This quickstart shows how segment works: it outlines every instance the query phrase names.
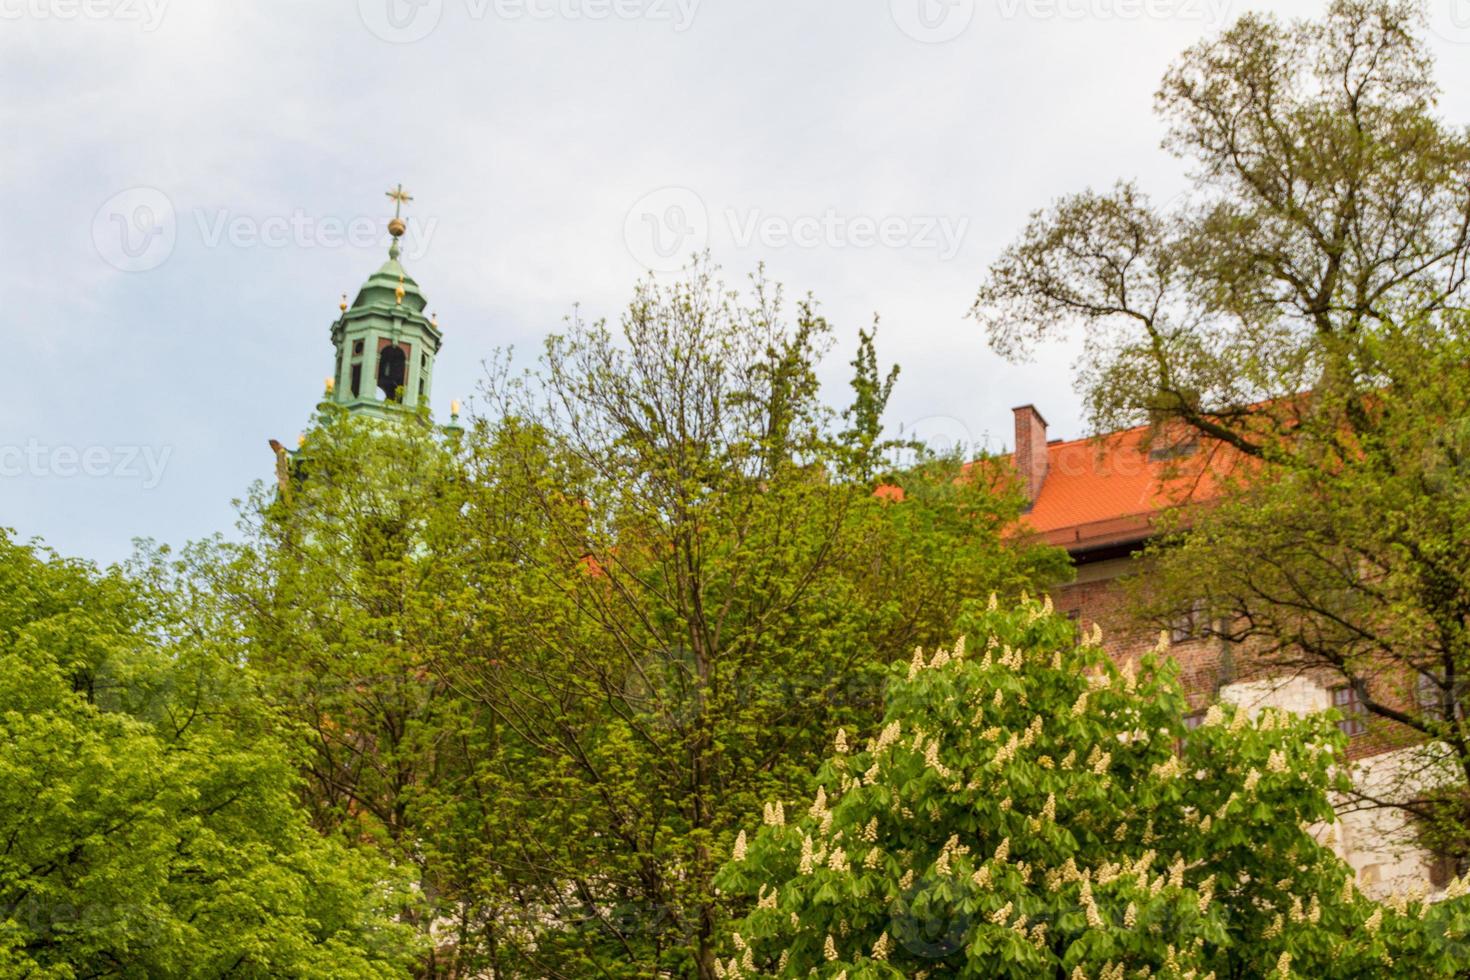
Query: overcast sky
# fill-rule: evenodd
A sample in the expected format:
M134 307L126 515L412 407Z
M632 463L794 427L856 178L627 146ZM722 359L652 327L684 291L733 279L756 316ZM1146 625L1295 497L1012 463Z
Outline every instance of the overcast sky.
M328 331L341 293L354 291L385 257L386 189L400 181L414 194L404 258L446 331L432 395L436 412L473 393L485 355L508 345L530 358L576 302L589 314L616 317L637 277L706 245L732 281L761 262L793 292L813 291L841 337L823 376L841 400L856 330L881 316L880 356L902 365L891 421L938 441L1007 447L1011 406L1034 401L1059 437L1085 433L1071 369L1077 346L1058 345L1022 367L993 356L966 312L988 263L1020 230L1029 212L1066 193L1134 177L1160 201L1184 189L1184 168L1161 150L1151 94L1176 53L1246 9L1244 0L164 0L0 0L0 291L8 393L0 420L0 523L69 553L111 562L127 556L135 535L175 543L233 528L233 499L271 471L270 437L294 444L333 365ZM1470 122L1470 0L1439 0L1433 18L1445 117ZM1292 16L1317 15L1321 4L1278 1L1254 5Z

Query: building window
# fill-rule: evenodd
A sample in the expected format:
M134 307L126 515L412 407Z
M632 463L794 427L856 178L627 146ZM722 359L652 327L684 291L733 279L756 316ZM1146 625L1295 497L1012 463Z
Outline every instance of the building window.
M1194 437L1188 436L1172 441L1165 440L1161 437L1155 440L1149 451L1149 459L1153 462L1160 462L1187 457L1194 454L1198 448L1198 442Z
M1075 609L1065 610L1065 616L1072 624L1074 641L1080 641L1082 634L1080 609Z
M406 356L401 346L387 346L380 350L377 377L377 386L382 392L385 400L394 401L401 401L403 397L403 389L406 373Z
M1175 741L1174 749L1175 755L1182 755L1188 743L1189 733L1202 726L1206 713L1204 709L1186 713L1183 718L1183 726L1185 730L1185 735Z
M1361 700L1357 689L1351 686L1343 686L1332 689L1333 706L1344 716L1337 722L1338 728L1351 737L1359 735L1366 731L1366 710Z
M364 352L364 339L358 339L354 341L352 350L353 356L361 356Z
M1460 862L1451 856L1440 854L1434 854L1426 861L1427 867L1427 874L1432 888L1439 889L1447 887L1460 873Z
M1170 625L1170 641L1176 643L1183 642L1203 637L1208 625L1208 619L1205 600L1197 599L1185 609L1175 616Z
M1416 690L1416 702L1421 714L1426 720L1439 721L1447 720L1445 712L1446 686L1439 672L1433 670L1418 674ZM1453 686L1453 690L1449 692L1449 702L1454 721L1465 718L1466 684L1465 680L1457 679Z

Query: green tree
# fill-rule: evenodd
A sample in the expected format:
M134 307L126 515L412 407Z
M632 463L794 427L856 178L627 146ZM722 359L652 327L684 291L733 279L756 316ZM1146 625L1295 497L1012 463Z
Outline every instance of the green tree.
M1414 817L1406 830L1435 852L1465 861L1470 855L1470 634L1470 467L1470 337L1363 342L1385 384L1363 402L1359 425L1343 422L1334 444L1312 437L1316 465L1274 466L1251 475L1215 506L1173 514L1148 552L1149 574L1132 582L1131 596L1139 614L1162 622L1191 600L1210 610L1210 632L1232 647L1245 670L1262 663L1277 670L1326 676L1330 684L1352 687L1372 722L1366 735L1382 746L1410 747L1353 789L1354 807L1397 807ZM1307 427L1310 432L1349 413L1325 406Z
M1470 250L1470 136L1435 115L1436 91L1417 6L1388 0L1334 0L1322 20L1285 23L1248 13L1221 35L1189 49L1165 77L1156 104L1168 127L1167 147L1192 165L1193 191L1178 208L1162 213L1133 185L1069 196L1040 214L991 268L973 311L999 350L1020 356L1040 337L1082 324L1088 341L1081 383L1098 429L1150 421L1179 446L1198 445L1196 463L1215 469L1231 502L1179 515L1175 530L1195 529L1161 542L1139 596L1143 613L1161 619L1205 600L1215 632L1258 666L1315 672L1355 690L1390 742L1433 740L1378 802L1406 807L1433 825L1436 845L1470 855L1470 687L1470 560L1465 544L1467 484L1462 475L1470 396L1466 271Z
M1340 786L1343 737L1326 717L1300 718L1269 708L1254 721L1232 708L1214 707L1202 726L1186 732L1181 720L1185 702L1171 662L1158 651L1120 669L1092 636L1077 642L1073 624L1036 602L1000 611L992 599L990 610L971 609L961 621L970 640L890 670L883 721L865 741L839 728L813 797L766 800L758 833L740 836L717 884L755 902L756 909L734 926L723 967L724 976L1115 978L1120 977L1302 977L1458 976L1469 966L1470 905L1461 881L1441 904L1376 905L1355 890L1351 870L1313 836L1334 820L1329 791Z
M170 591L162 565L140 566L132 577L115 568L106 573L0 537L0 841L0 975L37 977L396 976L413 960L414 947L393 916L407 901L386 864L315 834L294 799L294 758L272 731L276 725L231 643L202 638L185 594Z
M267 694L302 745L302 799L317 827L382 855L412 874L422 900L404 917L434 943L420 969L425 976L463 976L480 952L484 897L498 890L477 857L483 843L462 829L460 814L491 804L466 789L480 753L480 726L472 705L454 696L433 668L437 660L461 658L474 603L464 597L465 581L457 563L465 546L456 504L463 496L454 436L434 427L426 415L407 413L393 420L364 419L328 406L309 431L282 487L258 485L242 512L243 543L202 549L194 556L195 572L219 607L223 630L238 637Z
M549 341L540 371L528 377L493 376L485 395L494 413L466 437L470 471L465 530L478 633L466 655L439 665L451 685L495 716L490 783L507 790L481 836L499 840L495 874L508 884L503 936L510 972L541 976L668 974L711 978L726 904L710 884L733 839L736 818L758 800L805 785L819 732L876 718L884 668L951 622L960 587L1015 588L1053 579L1066 567L1058 552L1031 550L1003 536L1020 504L985 465L965 471L945 460L894 476L875 496L881 411L889 390L865 334L846 436L821 399L815 371L831 330L808 300L787 323L779 290L757 277L744 297L728 292L702 263L673 285L642 284L617 328L576 319Z

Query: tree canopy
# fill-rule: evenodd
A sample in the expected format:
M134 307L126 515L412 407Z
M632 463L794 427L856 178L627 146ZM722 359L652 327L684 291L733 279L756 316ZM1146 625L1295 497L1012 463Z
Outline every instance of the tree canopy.
M756 274L746 291L728 290L704 261L669 286L646 281L616 325L573 317L527 376L492 370L468 431L447 436L416 415L386 425L326 413L304 442L294 482L247 505L247 543L201 559L200 572L249 646L275 702L308 733L306 800L319 827L373 843L414 874L427 901L417 926L436 937L433 971L549 976L713 975L715 948L731 906L710 885L738 816L767 794L804 789L824 730L875 718L886 665L946 633L965 593L1039 587L1066 574L1065 556L1008 534L1022 503L995 463L920 454L918 464L893 472L881 422L896 371L879 368L874 333L861 332L848 410L833 408L815 379L833 330L809 299L789 311L779 289Z
M911 977L1301 977L1456 976L1467 964L1470 901L1458 881L1445 902L1378 905L1357 892L1352 871L1320 840L1334 833L1329 791L1341 784L1344 739L1330 721L1268 709L1255 719L1232 707L1215 707L1199 728L1184 730L1183 695L1163 649L1121 669L1100 647L1098 633L1077 641L1074 625L1037 601L1002 610L993 600L989 609L971 608L959 643L890 669L882 723L864 731L837 729L813 797L767 799L756 827L740 834L717 884L757 906L733 931L721 965L725 976Z
M1190 165L1191 190L1176 207L1160 211L1133 183L1071 195L1040 212L991 268L972 309L997 349L1021 357L1041 338L1081 326L1088 346L1079 380L1098 430L1146 422L1175 445L1194 449L1224 490L1215 501L1167 516L1136 595L1138 612L1162 623L1189 608L1204 608L1209 634L1233 644L1242 664L1309 675L1351 690L1377 721L1375 737L1388 746L1430 741L1430 749L1404 756L1406 770L1370 802L1409 809L1434 846L1464 864L1470 857L1470 722L1464 678L1470 669L1470 566L1466 564L1465 437L1470 411L1470 338L1464 313L1470 238L1470 135L1436 115L1436 87L1417 5L1389 0L1333 0L1322 19L1285 22L1254 12L1188 50L1165 75L1155 103L1169 130L1165 146Z
M189 623L186 596L165 587L161 567L103 573L0 536L0 840L0 973L9 976L253 976L354 977L397 976L415 959L416 943L394 916L408 901L391 869L376 857L315 833L295 803L295 759L227 639L200 636Z

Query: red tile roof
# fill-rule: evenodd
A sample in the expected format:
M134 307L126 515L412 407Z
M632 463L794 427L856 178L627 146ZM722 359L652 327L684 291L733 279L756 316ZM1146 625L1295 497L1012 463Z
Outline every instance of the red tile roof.
M1156 452L1169 444L1161 437L1148 444L1149 427L1145 426L1097 437L1047 443L1048 468L1038 496L1022 521L1049 542L1076 552L1140 541L1152 533L1154 516L1171 507L1210 500L1219 494L1223 480L1241 462L1238 454L1222 444L1202 442L1196 447L1172 454Z

